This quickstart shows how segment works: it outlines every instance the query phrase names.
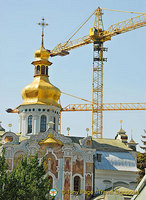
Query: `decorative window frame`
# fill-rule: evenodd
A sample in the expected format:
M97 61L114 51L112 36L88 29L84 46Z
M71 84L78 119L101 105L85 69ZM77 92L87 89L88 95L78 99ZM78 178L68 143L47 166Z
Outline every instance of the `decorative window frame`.
M39 132L41 132L43 133L47 131L47 130L48 116L47 117L46 113L41 113L39 120ZM44 116L46 117L46 130L42 132L41 130L41 117Z
M74 191L74 178L77 176L79 176L81 181L80 180L80 191L82 190L83 192L84 190L84 177L81 176L83 175L81 175L77 173L72 176L71 185L71 190ZM78 194L81 195L80 193ZM75 194L74 193L74 195L75 195Z

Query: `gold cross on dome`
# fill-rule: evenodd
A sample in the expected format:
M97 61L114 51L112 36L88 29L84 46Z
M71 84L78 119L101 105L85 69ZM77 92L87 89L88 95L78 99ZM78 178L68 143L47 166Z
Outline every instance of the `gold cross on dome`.
M120 120L121 127L122 129L122 126L123 120Z
M131 139L133 139L133 129L131 129Z
M41 34L42 38L42 42L41 45L43 48L43 42L44 32L44 28L49 25L46 23L45 24L45 20L46 19L42 18L42 22L39 22L38 25L40 25L42 28L42 36Z

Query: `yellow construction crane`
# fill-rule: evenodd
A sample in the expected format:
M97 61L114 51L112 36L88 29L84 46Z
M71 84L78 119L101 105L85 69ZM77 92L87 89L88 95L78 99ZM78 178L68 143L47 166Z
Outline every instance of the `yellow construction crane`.
M117 111L134 110L146 110L146 103L103 103L103 109L101 110L106 111ZM66 111L92 111L92 104L70 104L68 105L63 108L62 108L61 112Z
M92 83L92 105L91 103L92 109L92 137L98 137L102 138L103 124L103 112L104 108L103 99L103 63L108 60L107 59L103 57L103 52L108 50L103 45L103 43L109 40L111 40L111 37L114 36L142 27L146 25L146 13L130 12L128 13L131 13L142 14L137 16L118 23L112 25L106 30L104 30L102 18L103 12L102 14L102 10L99 6L92 14L80 27L65 43L61 44L61 43L56 46L50 53L50 56L56 56L58 55L63 56L68 55L70 50L83 46L88 44L93 43L93 62ZM72 38L84 25L94 14L95 16L94 25L93 27L89 29L89 35L87 35L83 37L71 41ZM121 12L129 12L127 11L118 11ZM103 9L106 10L113 10L111 9ZM112 11L116 11L118 10L114 10Z
M123 11L110 9L106 9L98 7L90 16L65 43L61 43L56 46L52 51L49 51L51 57L59 55L62 56L68 55L70 50L92 43L93 43L93 55L92 90L92 102L79 98L80 99L86 101L91 104L70 104L60 111L92 111L92 137L96 136L102 138L103 122L103 111L108 110L146 110L146 103L107 103L103 103L103 63L108 60L103 57L103 52L108 50L104 46L103 48L103 43L111 39L111 37L120 34L142 27L146 25L146 13L134 12ZM140 14L140 15L112 25L106 30L104 30L102 18L102 10L108 10L122 12ZM89 29L89 34L83 37L79 38L75 40L71 40L76 33L80 30L93 15L95 15L94 26ZM9 108L6 112L12 113L16 113L18 112L17 108L13 110ZM61 117L60 119L60 125L61 123ZM70 95L74 97L76 96Z
M103 103L102 111L128 111L135 110L133 111L140 110L146 110L146 103ZM65 111L65 112L70 111L92 111L92 105L91 103L89 104L70 104L66 106L63 108L62 109L60 113L59 128L59 133L61 133L61 113ZM13 111L16 112L18 111Z
M146 103L103 103L102 111L131 111L142 110L146 110ZM78 99L88 102L88 104L70 104L61 109L59 119L59 132L61 135L61 114L62 112L75 111L92 111L92 105L93 105L91 101L75 96L64 92L61 92L64 94L72 97ZM14 113L18 111L17 110L13 110Z

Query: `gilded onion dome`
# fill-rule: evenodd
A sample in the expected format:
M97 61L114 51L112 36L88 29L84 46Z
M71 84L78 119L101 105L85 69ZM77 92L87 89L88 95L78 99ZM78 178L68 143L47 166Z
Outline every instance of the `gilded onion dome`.
M35 61L32 62L32 63L35 67L34 79L32 83L23 88L22 92L21 92L23 100L23 103L20 105L37 104L42 104L54 106L59 107L61 107L59 103L61 92L58 88L51 84L48 77L48 65L49 67L52 63L48 61L50 54L49 50L46 50L43 46L43 39L42 42L41 48L35 51Z
M43 76L36 76L31 84L30 84L23 88L22 92L21 92L23 100L23 103L20 105L37 104L41 104L50 105L58 107L60 107L59 103L58 102L60 98L61 93L59 89L51 84L48 79L47 77Z

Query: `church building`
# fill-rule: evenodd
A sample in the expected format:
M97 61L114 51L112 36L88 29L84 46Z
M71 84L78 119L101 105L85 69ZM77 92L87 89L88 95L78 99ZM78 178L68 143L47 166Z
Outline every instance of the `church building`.
M61 93L59 89L49 82L48 69L52 63L48 60L50 55L49 51L44 48L43 37L42 38L41 48L35 51L35 59L32 63L34 66L34 79L32 83L23 88L21 95L23 100L22 104L17 107L19 119L19 133L17 134L10 131L6 132L4 128L0 125L0 153L4 147L5 149L5 155L10 171L16 166L22 155L28 154L28 156L37 153L40 161L41 162L42 157L45 156L46 168L46 176L51 180L52 188L55 188L59 192L55 198L57 200L76 200L74 199L82 200L91 198L93 191L96 194L109 188L116 186L123 186L131 189L135 189L138 176L137 173L137 161L136 144L133 140L128 143L128 138L124 130L121 128L114 139L96 139L89 136L81 137L65 136L58 131L61 106L59 102Z

